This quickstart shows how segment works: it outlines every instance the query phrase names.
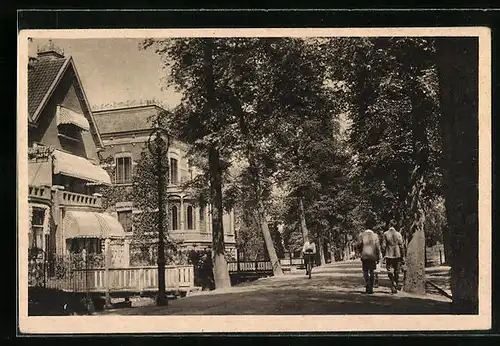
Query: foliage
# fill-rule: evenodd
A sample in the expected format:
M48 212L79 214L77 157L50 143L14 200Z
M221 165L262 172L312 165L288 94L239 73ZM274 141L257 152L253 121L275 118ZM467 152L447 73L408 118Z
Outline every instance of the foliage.
M425 212L426 216L425 223L424 227L426 236L426 246L432 247L438 243L443 243L443 229L447 226L446 213L444 201L444 198L440 197L436 199L429 201L425 207L426 211Z
M278 38L220 38L212 39L182 38L161 40L146 40L142 48L153 47L161 56L170 72L165 81L184 95L181 104L168 119L170 127L184 140L192 144L190 155L204 173L191 185L196 188L200 201L213 201L213 193L204 188L216 175L222 179L225 210L235 207L242 211L238 234L238 247L249 256L259 256L259 248L273 237L265 231L263 225L272 220L285 220L283 239L286 249L296 248L301 243L296 234L298 223L297 207L299 199L303 200L307 225L313 238L332 243L334 248L340 249L346 245L350 237L364 228L366 220L373 219L375 231L382 232L392 218L398 220L407 237L417 230L421 230L434 202L441 192L441 141L437 125L440 116L433 42L425 38L324 38L318 39ZM274 240L267 252L271 255L281 241ZM274 197L277 188L285 198L278 201ZM217 155L211 158L210 153L215 147ZM256 230L262 227L263 239Z
M283 240L285 249L289 252L294 253L302 250L303 243L302 234L298 227L298 221L291 223L285 223L283 234Z
M156 264L156 259L158 236L158 178L157 173L159 172L156 157L148 149L144 149L133 168L132 181L132 186L120 185L104 186L101 191L103 196L102 201L103 208L109 211L114 209L117 202L132 201L134 209L139 212L132 214L132 219L134 231L131 245L134 249L131 258L132 263L143 264ZM169 214L163 209L163 224L165 248L165 256L168 261L172 261L174 256L169 253L175 253L180 243L168 236L169 222ZM162 173L164 184L163 205L167 208L169 195L165 192L169 177L169 168L167 160L162 160ZM168 126L167 120L169 112L161 112L158 116L151 119L153 128L158 127L164 129ZM115 166L113 156L101 157L101 163L110 176L115 176ZM159 146L162 151L166 150L165 142L159 144L153 140L151 146L153 153ZM151 253L155 254L154 260Z
M425 177L424 198L431 198L439 193L441 173L439 167L440 145L437 125L439 116L437 94L437 79L433 59L433 46L431 40L417 38L344 38L332 43L332 58L338 63L332 65L332 79L342 81L343 87L336 92L345 102L339 106L349 114L352 124L349 130L349 143L355 155L352 177L358 185L357 189L365 196L364 211L374 213L377 217L379 222L387 224L392 217L403 222L408 216L411 205L411 192L417 178L411 174L418 165L418 177Z
M289 137L290 128L280 129L285 120L292 125L301 123L304 117L314 117L323 112L328 112L328 102L322 102L322 79L315 69L312 52L302 40L290 38L273 39L255 38L189 39L145 40L143 47L154 47L164 60L171 73L167 77L167 83L183 93L182 101L171 123L182 139L192 144L192 153L205 153L209 157L207 171L212 184L227 173L232 160L244 161L233 189L226 189L226 196L234 197L225 200L240 201L238 207L250 213L262 230L268 253L273 262L278 262L267 225L269 204L273 179L282 158L280 150L275 150L276 139ZM212 198L217 191L213 189ZM279 143L283 148L287 144Z
M354 177L365 200L365 213L374 214L376 222L388 225L391 219L397 220L403 231L403 235L412 246L408 252L408 267L405 290L424 290L423 276L424 262L421 255L425 240L422 234L425 222L425 205L439 194L441 185L439 119L438 87L433 42L425 38L348 38L335 41L332 58L338 63L332 70L333 79L342 80L344 87L338 90L346 101L342 106L353 122L349 132L349 141L356 156Z
M260 229L253 219L244 219L245 217L243 213L238 213L237 222L238 222L236 236L236 244L239 254L240 260L263 260L265 257L265 246L262 233Z
M207 289L211 290L215 288L214 276L213 276L211 252L210 250L203 250L199 251L191 250L187 253L188 263L194 265L194 282L195 286L202 287L203 290Z
M28 150L28 160L31 161L35 161L39 159L48 159L55 149L51 146L39 145L35 145L37 146L29 147Z

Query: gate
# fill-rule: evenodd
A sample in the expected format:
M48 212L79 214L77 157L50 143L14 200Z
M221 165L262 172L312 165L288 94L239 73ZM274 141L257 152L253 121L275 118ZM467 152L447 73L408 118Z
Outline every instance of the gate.
M46 253L42 249L36 248L32 248L28 250L28 287L46 287L47 271L47 258Z

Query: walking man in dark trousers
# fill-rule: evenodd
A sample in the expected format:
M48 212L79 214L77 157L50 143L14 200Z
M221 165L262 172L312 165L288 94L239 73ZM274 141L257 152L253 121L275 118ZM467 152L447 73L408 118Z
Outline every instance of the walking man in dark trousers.
M391 292L395 293L402 288L399 284L399 274L401 266L404 262L404 250L403 239L401 233L394 228L395 222L391 220L391 226L388 231L384 232L382 239L382 248L384 255L389 278L391 283Z
M373 293L374 279L374 272L379 261L381 252L379 238L377 234L370 229L371 225L367 223L368 228L366 230L359 234L357 243L362 263L363 274L365 283L366 293L371 294Z

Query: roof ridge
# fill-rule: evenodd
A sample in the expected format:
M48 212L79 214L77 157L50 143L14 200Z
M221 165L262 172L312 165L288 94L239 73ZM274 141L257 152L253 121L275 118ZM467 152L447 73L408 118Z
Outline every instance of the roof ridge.
M166 111L164 108L156 104L145 104L141 105L125 106L120 106L116 108L106 108L98 110L94 110L92 111L94 114L99 113L107 112L120 111L124 110L141 108L150 107L154 107L159 108Z

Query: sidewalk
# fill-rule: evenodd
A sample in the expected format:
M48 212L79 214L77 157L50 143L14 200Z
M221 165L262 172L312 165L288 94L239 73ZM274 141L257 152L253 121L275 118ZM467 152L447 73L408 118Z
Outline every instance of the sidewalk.
M232 287L227 289L204 292L199 292L189 297L170 301L168 307L147 306L106 311L99 314L142 315L245 315L288 315L313 314L317 315L330 314L445 314L450 313L451 301L443 296L429 294L421 296L400 292L391 295L388 280L385 275L380 275L379 286L373 295L364 294L364 284L360 269L359 261L353 261L323 265L313 269L312 279L308 279L302 271L287 274L281 277L270 277Z

